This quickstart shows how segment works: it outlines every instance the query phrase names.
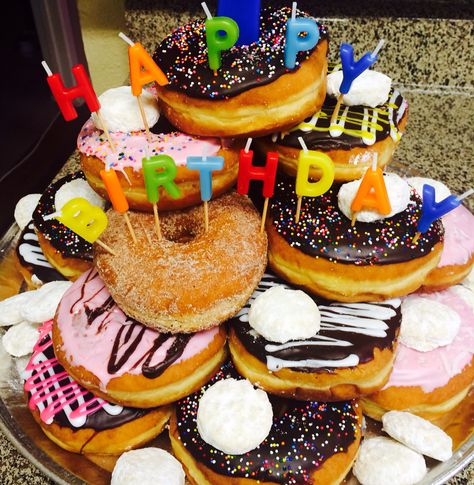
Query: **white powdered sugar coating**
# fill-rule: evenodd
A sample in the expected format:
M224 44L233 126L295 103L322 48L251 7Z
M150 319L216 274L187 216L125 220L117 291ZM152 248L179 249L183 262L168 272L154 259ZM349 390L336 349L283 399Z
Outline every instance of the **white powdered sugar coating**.
M91 187L86 180L78 178L62 185L56 193L55 196L55 205L56 211L60 211L69 200L80 197L85 199L93 205L103 209L105 206L105 200L100 197Z
M198 430L203 440L212 446L227 454L240 455L257 448L268 435L272 427L273 413L271 404L265 391L256 388L247 380L238 380L231 378L215 383L205 391L200 400L197 415L197 424Z
M162 449L150 447L131 451L123 453L117 461L112 474L111 485L185 485L185 474L182 465L173 455Z
M425 419L410 413L402 411L389 411L383 415L382 419L383 425L383 430L393 438L415 451L440 461L447 461L452 455L452 441L451 437L438 427Z
M46 284L36 290L28 292L29 298L28 302L23 307L21 310L21 315L23 319L29 322L37 322L39 323L53 319L60 301L65 293L73 283L69 281L54 281Z
M362 210L356 213L356 220L362 222L373 222L392 217L396 214L405 210L410 202L410 188L407 182L397 175L392 173L384 174L384 181L386 186L387 192L391 207L391 211L387 216L373 210ZM340 188L338 195L338 204L340 209L347 218L352 219L353 214L351 207L353 201L357 193L361 183L361 179L343 184Z
M459 330L461 323L461 319L458 313L446 305L435 300L416 295L410 295L403 300L401 308L402 314L402 320L400 332L400 340L405 346L421 352L428 352L442 346L450 345L454 340Z
M433 179L422 177L412 177L407 179L408 184L415 189L419 196L422 197L423 195L423 186L426 184L433 186L435 189L435 201L439 202L452 194L450 190L444 183Z
M39 334L38 329L38 325L27 322L22 322L17 325L10 327L2 338L2 343L5 350L11 355L15 357L21 357L31 353L38 339Z
M371 70L366 70L354 80L348 93L343 96L343 104L347 106L366 106L374 108L387 102L391 86L391 78L380 72ZM338 70L327 75L327 94L334 97L338 97L340 93L339 89L343 78L343 70Z
M314 300L301 290L293 290L281 285L268 289L254 300L249 311L249 325L267 340L274 342L285 343L292 340L311 338L320 330L321 317L317 305Z
M41 194L28 194L20 199L17 203L14 212L14 217L16 222L22 231L32 219L33 213L41 197Z
M109 131L114 132L121 132L125 133L144 130L145 126L140 111L137 99L132 93L130 86L122 86L115 88L109 89L99 96L101 107L100 113ZM141 96L141 100L149 127L154 126L158 120L160 115L157 100L149 91L143 90ZM94 112L92 118L95 125L98 129L103 129L97 116Z
M353 473L362 485L412 485L420 481L425 475L427 471L425 461L422 455L399 443L389 438L383 437L374 437L363 441L360 447L358 456L353 468Z

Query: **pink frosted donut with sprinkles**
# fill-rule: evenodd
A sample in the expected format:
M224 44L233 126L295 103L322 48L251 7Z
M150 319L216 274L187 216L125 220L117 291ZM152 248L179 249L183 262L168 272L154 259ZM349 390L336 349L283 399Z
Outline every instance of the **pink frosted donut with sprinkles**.
M129 449L143 445L161 433L170 416L170 408L166 406L152 409L141 409L125 407L110 403L96 396L78 384L65 370L55 357L51 335L52 321L47 321L39 329L39 337L29 362L22 375L29 408L35 420L50 439L62 448L75 453L102 454L117 454Z
M187 156L221 156L225 159L223 168L212 173L213 198L230 190L237 180L238 168L238 156L241 144L230 140L226 141L213 137L199 138L178 131L159 115L153 88L145 92L148 105L147 116L150 132L146 132L143 122L139 114L130 115L130 96L134 104L132 109L138 110L136 99L130 94L117 91L128 86L107 91L100 96L102 116L107 126L114 149L108 140L99 122L91 117L83 126L78 136L77 144L80 155L82 168L89 183L95 191L103 197L109 198L100 174L100 170L111 168L116 171L125 195L131 208L144 211L152 211L152 206L148 201L142 169L142 158L163 154L171 156L177 167L177 174L174 180L181 194L177 199L173 198L160 186L158 208L165 210L176 210L200 204L201 200L199 178L199 171L187 169L186 164Z

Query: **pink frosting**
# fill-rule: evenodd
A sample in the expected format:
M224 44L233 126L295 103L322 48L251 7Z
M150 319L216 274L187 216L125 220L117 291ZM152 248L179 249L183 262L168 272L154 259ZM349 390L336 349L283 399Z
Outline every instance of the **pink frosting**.
M116 153L113 153L107 139L102 131L97 129L90 118L80 131L77 142L79 150L86 155L94 156L103 161L105 165L119 171L123 172L125 167L130 167L137 171L141 170L142 160L146 155L151 156L159 154L165 154L170 155L178 166L185 166L187 156L212 156L217 154L221 147L220 139L216 138L198 138L179 132L175 132L164 134L151 134L151 140L149 144L145 132L141 131L126 133L120 132L111 132L110 135L116 148Z
M461 205L441 219L445 228L445 236L444 245L440 261L438 267L453 265L459 265L466 264L471 257L474 251L474 215L468 209Z
M95 269L92 269L82 275L65 294L60 303L57 314L57 322L63 342L62 349L73 366L82 366L97 376L104 390L111 379L126 374L142 374L142 364L148 355L153 355L150 365L155 366L163 362L169 349L177 337L170 335L155 351L153 348L156 341L160 336L160 332L146 327L127 317L124 313L113 301L107 289ZM174 363L178 363L190 358L208 347L218 333L218 327L207 331L196 333L191 336L182 354ZM130 350L131 344L136 338L138 345L112 374L108 369L110 358L113 353L114 342L120 342L116 360L120 360L126 350ZM126 330L134 330L127 341ZM96 309L106 308L104 313ZM92 311L94 312L93 317L88 317ZM118 337L122 329L122 338Z
M448 306L456 311L461 319L461 325L457 335L452 343L446 346L440 347L428 352L420 352L407 347L399 342L393 370L384 389L389 387L420 386L424 392L430 392L447 384L451 378L460 373L471 361L474 351L474 311L468 303L451 289L429 294L422 294L424 298L435 300Z

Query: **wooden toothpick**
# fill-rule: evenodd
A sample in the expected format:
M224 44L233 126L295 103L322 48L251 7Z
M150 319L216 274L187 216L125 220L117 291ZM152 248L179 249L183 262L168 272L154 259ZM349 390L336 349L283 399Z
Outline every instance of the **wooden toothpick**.
M112 255L115 256L117 256L117 254L106 244L99 239L96 239L95 243L96 243L101 247Z
M297 203L295 221L298 225L300 219L300 215L302 203L302 196L297 196ZM307 153L308 149L302 137L298 137L298 140L304 152Z
M123 215L130 234L135 245L136 243L137 245L137 238L134 230L129 217L128 212L124 212Z
M153 205L153 209L155 224L155 228L156 234L160 242L162 240L162 236L159 218L157 203L154 203Z
M113 153L116 153L116 149L104 120L101 114L101 112L99 109L96 113L97 117L102 128L105 134L109 144Z

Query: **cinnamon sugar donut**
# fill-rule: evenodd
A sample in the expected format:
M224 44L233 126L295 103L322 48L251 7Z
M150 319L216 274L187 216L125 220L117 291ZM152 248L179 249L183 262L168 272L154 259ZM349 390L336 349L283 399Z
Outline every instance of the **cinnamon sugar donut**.
M320 109L326 92L328 36L326 28L320 25L320 40L313 50L298 53L296 67L292 70L286 69L284 59L286 24L291 15L291 7L277 9L270 7L261 10L260 40L247 46L236 46L222 52L222 66L214 74L208 64L205 34L205 19L197 19L177 29L160 43L154 54L154 60L166 74L170 83L165 86L157 86L160 106L167 118L182 131L198 135L230 137L259 136L293 126ZM305 13L298 11L297 17L309 17Z
M170 403L200 388L219 367L226 355L226 333L222 326L201 333L170 335L150 329L127 317L116 304L95 270L90 270L82 275L67 291L60 302L54 321L52 335L56 357L66 370L78 383L98 396L121 405L143 408L150 408Z
M410 199L406 209L388 218L374 222L356 222L354 227L338 206L338 193L340 186L336 183L321 197L303 197L300 222L295 224L295 213L297 201L294 179L283 177L277 182L271 208L271 217L267 221L267 231L269 239L269 262L272 269L285 279L327 299L351 302L378 301L405 295L421 287L428 273L438 265L443 247L444 230L441 221L435 221L427 232L420 237L417 244L412 243L421 211L422 201L413 189L410 194Z
M108 211L109 225L100 238L104 243L117 250L116 257L99 249L95 252L95 263L100 274L115 301L126 314L146 325L167 332L193 332L214 327L236 313L245 303L257 285L265 269L267 253L267 239L265 233L259 233L260 217L248 198L234 192L209 202L209 231L204 233L202 206L179 212L169 212L160 216L163 240L159 241L154 234L154 215L142 213L130 213L130 219L137 232L138 245L132 243L122 216L113 211ZM144 231L151 235L152 241L148 242Z
M158 208L164 210L174 210L192 206L201 203L199 176L198 170L189 170L186 166L186 157L194 155L221 156L225 159L223 169L213 172L212 179L213 197L217 197L229 190L236 183L238 171L238 156L241 145L235 141L222 142L217 138L198 138L176 131L163 117L151 130L151 137L148 141L145 131L121 132L109 132L118 153L113 152L102 131L96 128L91 118L86 122L78 136L78 148L80 152L82 168L89 183L98 194L107 199L108 194L100 174L104 167L111 167L116 171L122 188L131 208L151 212L152 207L147 197L142 169L142 159L147 155L167 154L173 158L177 166L177 174L174 181L182 194L175 200L161 186L159 190Z
M50 439L65 450L77 453L112 455L143 445L161 433L169 418L171 410L170 406L148 409L139 409L115 405L95 396L81 386L66 372L55 356L51 334L52 321L44 323L39 329L40 334L29 362L22 376L25 381L24 388L28 398L29 407L35 420Z

